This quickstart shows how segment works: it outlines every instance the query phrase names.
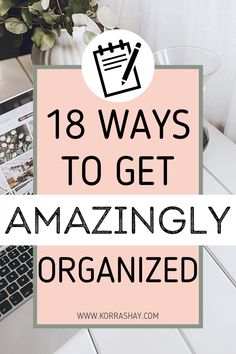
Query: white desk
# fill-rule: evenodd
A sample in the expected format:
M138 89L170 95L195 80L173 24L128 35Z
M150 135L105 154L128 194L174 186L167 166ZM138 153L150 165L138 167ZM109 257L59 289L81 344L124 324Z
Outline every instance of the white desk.
M236 326L236 247L212 247L204 249L204 328L183 330L173 329L101 329L91 330L90 333L86 330L81 331L59 350L56 354L121 354L174 354L196 353L201 354L236 354L236 346L235 332ZM213 126L209 124L210 142L204 156L204 194L236 194L236 146ZM0 102L5 99L32 87L32 68L30 56L0 62Z

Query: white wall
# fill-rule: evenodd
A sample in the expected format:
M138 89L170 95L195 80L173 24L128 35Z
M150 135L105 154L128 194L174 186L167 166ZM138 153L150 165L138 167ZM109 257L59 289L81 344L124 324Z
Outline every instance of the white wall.
M132 30L140 34L149 44L154 51L158 49L171 46L188 45L203 47L211 50L220 55L223 64L221 68L209 82L205 96L205 117L223 131L228 114L233 88L236 83L236 0L101 0L101 3L106 4L114 8L120 20L120 27ZM227 124L227 133L236 139L236 124ZM231 118L236 120L236 102L235 104L235 119L232 113ZM230 131L232 126L235 132Z

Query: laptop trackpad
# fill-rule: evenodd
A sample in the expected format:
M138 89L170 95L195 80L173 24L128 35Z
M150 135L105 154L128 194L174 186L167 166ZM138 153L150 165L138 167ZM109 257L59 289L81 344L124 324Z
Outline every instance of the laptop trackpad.
M74 335L80 331L77 329L61 329L57 328L53 329L49 328L41 329L43 328L33 328L33 300L31 299L16 310L3 320L0 323L0 340L1 352L5 354L43 354L52 354Z

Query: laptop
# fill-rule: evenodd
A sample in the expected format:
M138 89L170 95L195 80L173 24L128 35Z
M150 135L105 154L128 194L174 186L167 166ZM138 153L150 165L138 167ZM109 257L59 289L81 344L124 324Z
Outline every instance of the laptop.
M3 354L52 354L73 336L78 332L78 329L44 329L33 328L33 248L29 246L11 246L0 246L0 352ZM16 195L18 194L29 195L33 194L33 97L32 89L0 103L0 195Z

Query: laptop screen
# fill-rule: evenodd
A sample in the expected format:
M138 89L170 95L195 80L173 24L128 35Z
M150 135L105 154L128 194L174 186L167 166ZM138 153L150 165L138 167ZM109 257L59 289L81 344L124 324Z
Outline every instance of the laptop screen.
M32 89L8 100L0 103L0 195L13 194L33 194L33 106Z

